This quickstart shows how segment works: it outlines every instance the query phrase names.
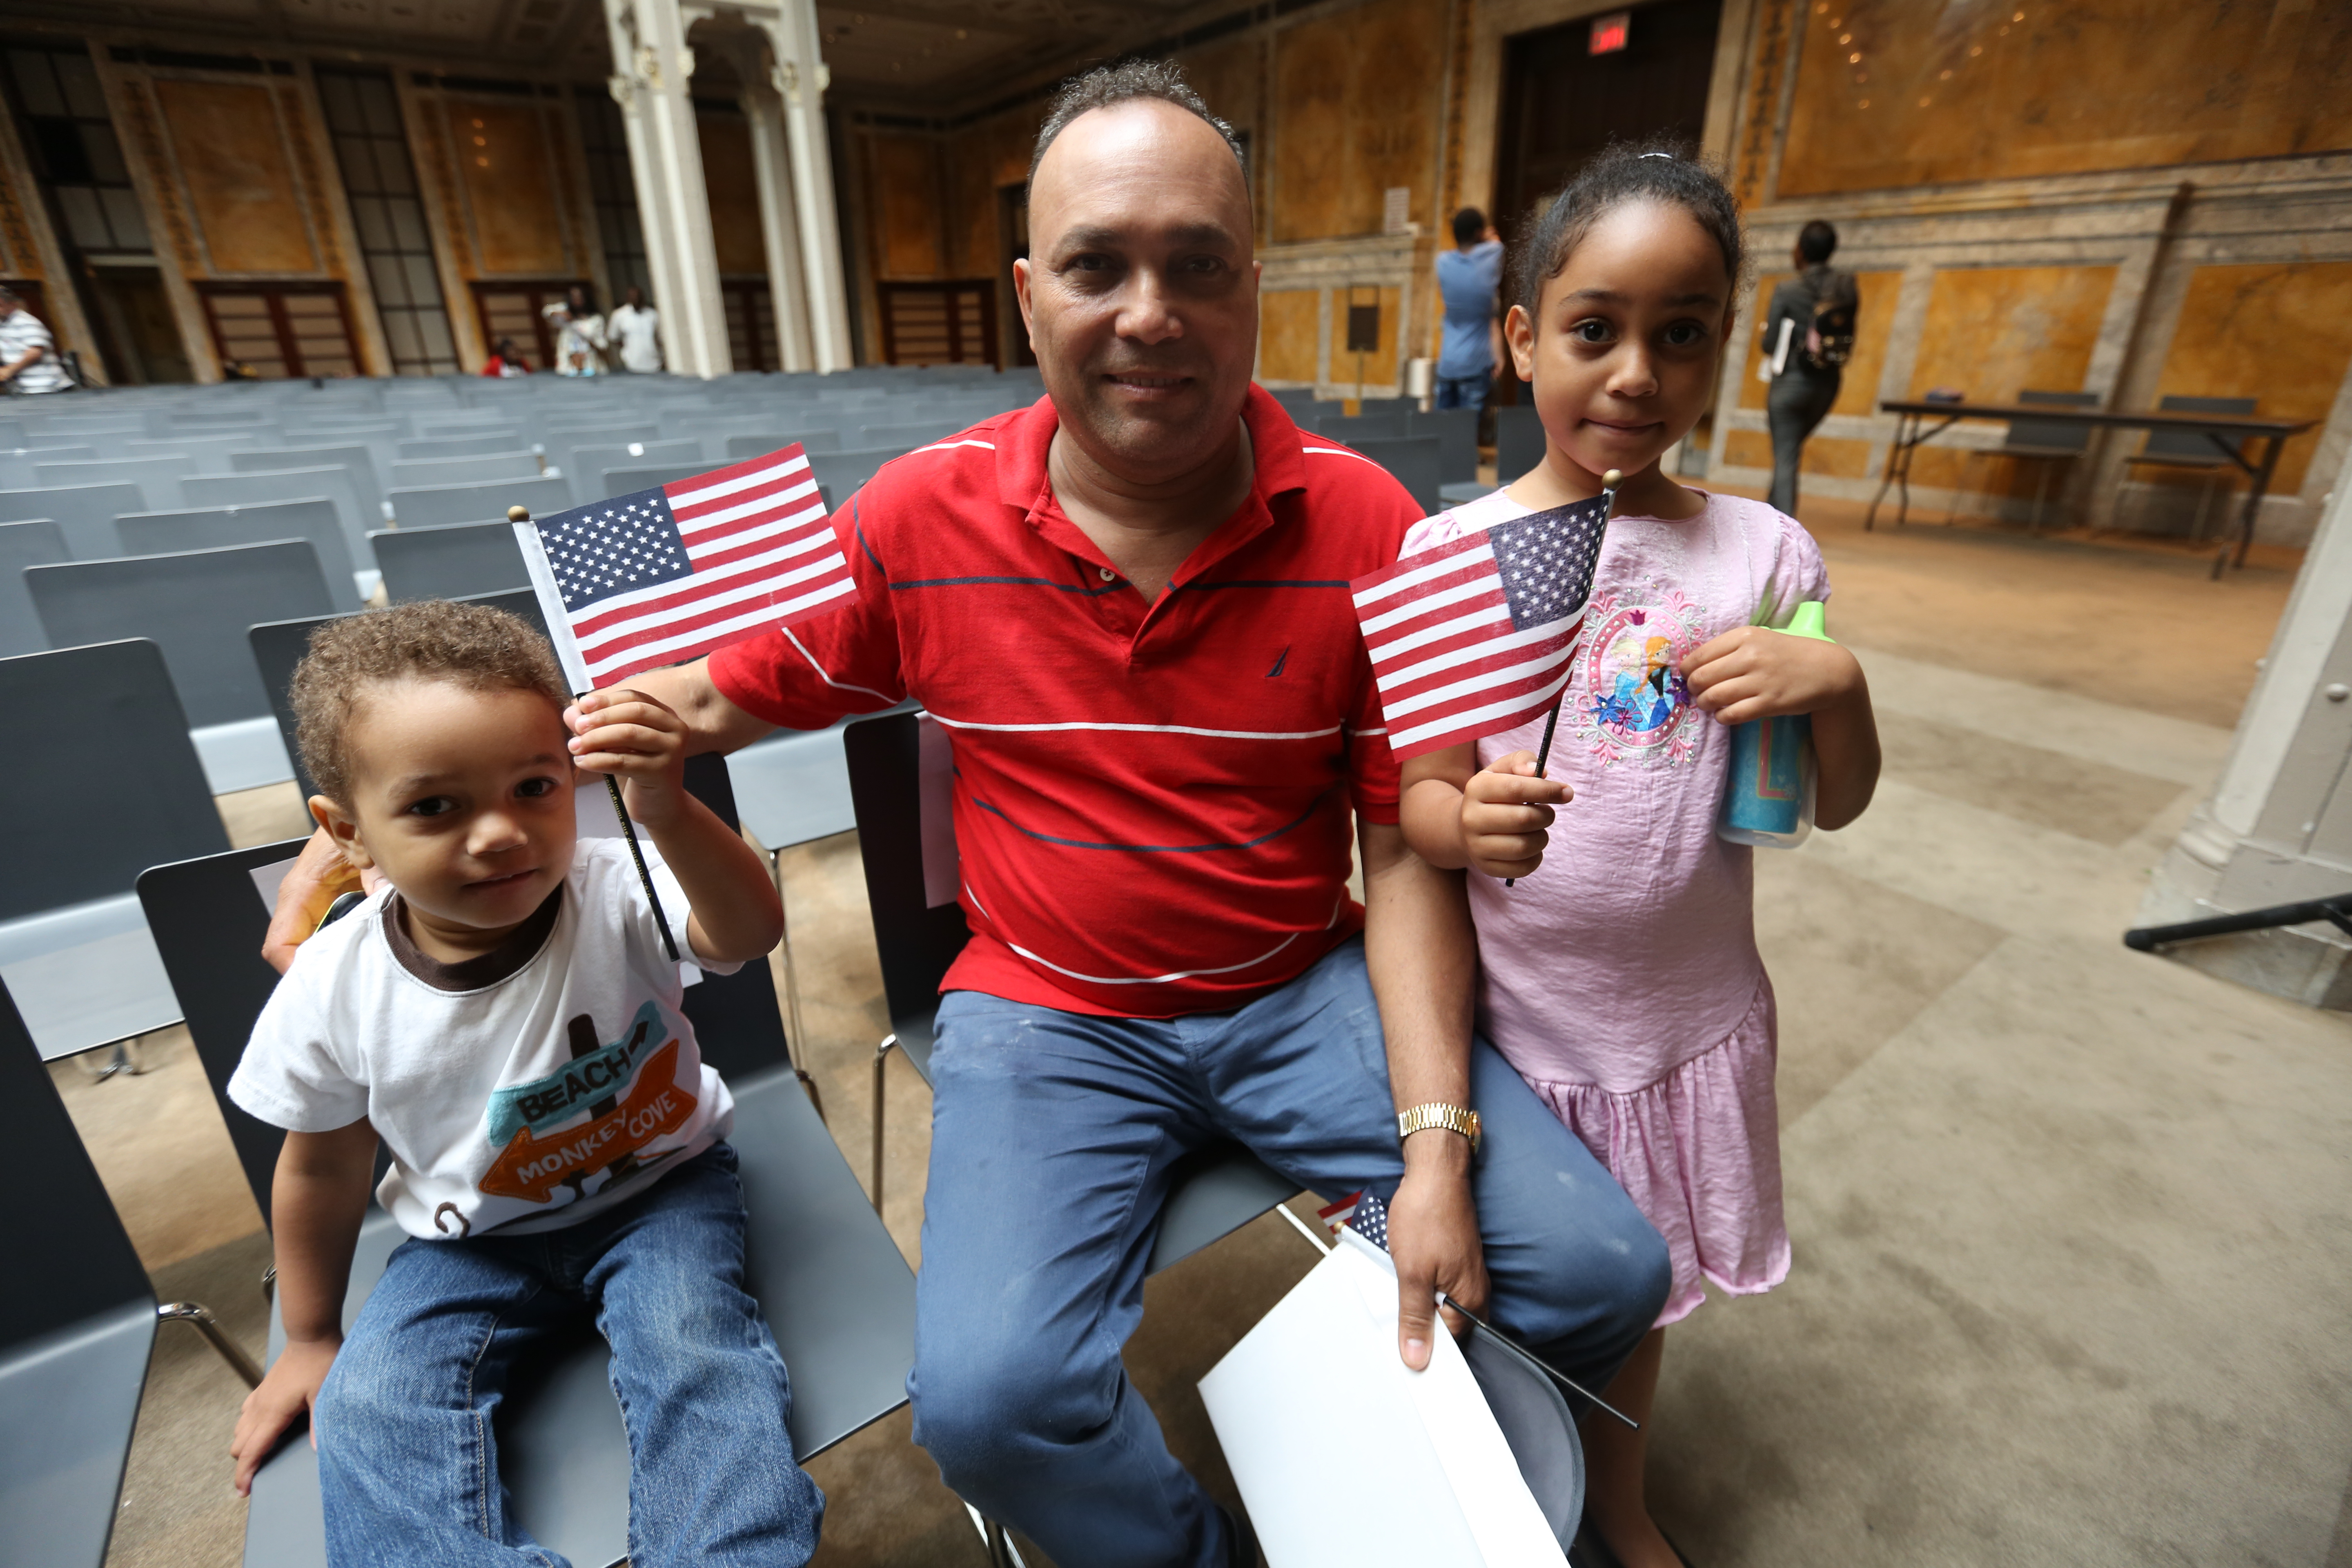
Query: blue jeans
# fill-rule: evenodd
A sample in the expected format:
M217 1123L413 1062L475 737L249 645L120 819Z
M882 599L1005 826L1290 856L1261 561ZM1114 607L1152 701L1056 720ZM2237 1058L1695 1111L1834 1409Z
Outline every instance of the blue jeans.
M914 1433L956 1492L1032 1538L1057 1562L1092 1568L1207 1568L1228 1562L1230 1531L1203 1489L1169 1454L1154 1415L1126 1378L1120 1350L1139 1322L1146 1267L1175 1161L1208 1142L1237 1139L1300 1186L1331 1197L1364 1187L1388 1197L1403 1174L1381 1026L1360 938L1344 944L1293 983L1236 1011L1157 1021L1089 1016L960 991L944 999L932 1060L933 1135L919 1283ZM1604 1384L1650 1327L1666 1297L1671 1270L1663 1241L1609 1176L1489 1045L1473 1046L1472 1091L1486 1131L1473 1181L1496 1320L1544 1350L1589 1388Z
M529 1539L513 1519L499 1475L493 1419L516 1362L590 1311L613 1351L611 1374L632 1450L628 1554L633 1568L684 1564L800 1565L815 1550L824 1499L792 1453L786 1367L742 1280L744 1215L734 1150L720 1142L625 1204L569 1227L524 1237L404 1242L394 1253L334 1361L314 1411L330 1563L406 1568L562 1568L564 1560Z
M1440 410L1462 408L1483 410L1493 379L1492 370L1475 376L1458 378L1438 377L1435 384L1434 407Z

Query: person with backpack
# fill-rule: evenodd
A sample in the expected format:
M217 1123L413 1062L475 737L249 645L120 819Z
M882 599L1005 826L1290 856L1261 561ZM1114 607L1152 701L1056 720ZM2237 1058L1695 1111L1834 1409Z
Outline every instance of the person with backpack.
M1764 321L1764 361L1758 374L1770 384L1768 410L1774 464L1769 503L1781 512L1795 516L1800 461L1804 442L1830 411L1840 392L1843 367L1853 355L1858 304L1857 286L1852 274L1828 266L1838 241L1832 225L1816 218L1801 229L1793 254L1800 273L1775 288Z

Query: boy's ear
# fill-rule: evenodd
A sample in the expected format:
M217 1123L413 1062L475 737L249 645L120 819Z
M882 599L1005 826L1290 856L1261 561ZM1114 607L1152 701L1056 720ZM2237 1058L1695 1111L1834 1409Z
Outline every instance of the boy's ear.
M320 826L326 830L347 862L356 869L373 869L374 862L359 836L359 825L340 804L322 795L313 795L306 803L310 815Z
M1504 335L1519 380L1531 384L1534 380L1535 332L1534 322L1523 306L1514 304L1509 309L1504 321Z

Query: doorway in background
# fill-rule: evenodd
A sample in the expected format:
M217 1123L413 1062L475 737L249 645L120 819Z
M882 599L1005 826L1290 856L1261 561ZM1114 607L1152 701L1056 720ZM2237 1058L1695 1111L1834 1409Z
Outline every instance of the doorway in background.
M999 285L999 320L1004 324L1000 363L1010 366L1034 366L1038 363L1021 316L1013 275L1013 262L1029 257L1027 186L1024 183L999 187L999 231L1003 246Z
M92 266L88 272L88 303L92 304L115 384L185 384L194 379L179 329L156 266Z

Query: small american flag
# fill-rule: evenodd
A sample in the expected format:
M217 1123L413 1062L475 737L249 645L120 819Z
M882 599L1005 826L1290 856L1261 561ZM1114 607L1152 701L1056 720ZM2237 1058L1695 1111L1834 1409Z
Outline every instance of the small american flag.
M709 473L514 525L568 679L581 691L610 686L650 668L690 660L757 632L785 626L835 608L858 592L801 447L796 446Z
M1339 1230L1349 1223L1355 1213L1359 1205L1368 1194L1360 1189L1318 1210L1318 1217L1332 1233L1336 1241Z
M1391 750L1400 760L1500 732L1548 712L1568 681L1612 494L1509 521L1413 555L1350 584L1389 728Z
M1378 1196L1368 1192L1358 1194L1359 1201L1345 1224L1383 1251L1390 1251L1386 1205Z

